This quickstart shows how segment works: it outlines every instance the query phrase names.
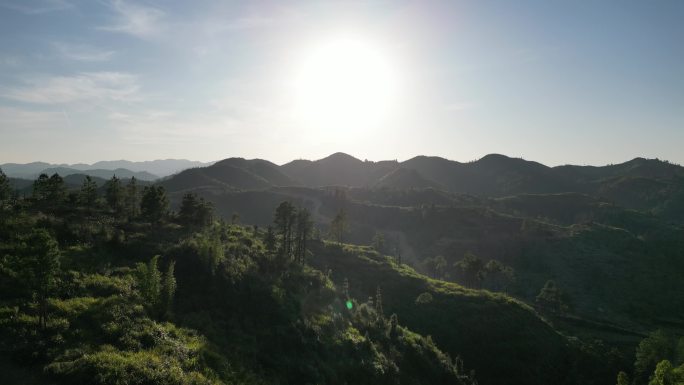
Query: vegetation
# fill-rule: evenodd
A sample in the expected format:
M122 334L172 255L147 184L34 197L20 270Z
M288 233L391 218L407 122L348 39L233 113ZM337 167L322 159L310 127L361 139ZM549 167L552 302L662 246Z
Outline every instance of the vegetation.
M209 167L189 170L155 184L112 176L107 180L85 175L42 174L33 182L19 182L0 172L0 365L9 383L252 384L434 383L465 384L684 384L682 251L684 247L681 213L684 174L679 166L644 160L598 169L565 167L549 168L495 155L463 166L420 157L406 162L359 162L341 153L323 161L277 166L265 161L229 159Z
M41 178L36 182L33 196L10 203L0 221L0 293L0 359L11 383L40 382L114 384L170 384L361 383L395 383L470 384L475 380L459 361L440 351L432 340L410 331L395 314L388 317L383 310L383 291L377 286L371 303L349 298L355 305L351 309L343 304L347 297L325 274L305 263L313 245L309 210L285 202L275 216L276 233L212 220L211 206L196 196L185 196L178 215L166 210L168 199L162 187L144 188L138 211L128 206L136 189L122 187L116 177L107 182L102 193L87 178L73 201L65 198L72 193L62 188L58 178ZM66 197L61 201L46 201L45 196L57 193ZM17 374L33 370L40 374L32 380ZM274 244L267 248L264 237Z

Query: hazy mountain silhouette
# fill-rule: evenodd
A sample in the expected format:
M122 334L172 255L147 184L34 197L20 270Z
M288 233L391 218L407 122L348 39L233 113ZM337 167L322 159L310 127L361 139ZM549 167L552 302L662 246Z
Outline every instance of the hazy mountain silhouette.
M87 171L88 175L105 177L109 174L99 172L102 170L109 170L113 171L125 169L126 177L131 173L138 173L145 172L150 175L143 174L134 176L140 179L151 180L171 175L186 169L196 167L204 167L213 164L213 162L206 163L181 159L167 159L163 160L159 160L135 162L125 160L109 161L103 161L97 162L91 165L82 163L74 164L54 164L43 162L33 162L24 164L14 163L8 163L0 165L0 168L9 176L16 178L33 179L46 170L57 168L70 169L66 172L70 173ZM121 171L117 171L117 176L122 173Z
M62 176L66 176L74 174L80 174L105 179L109 179L116 175L119 178L128 178L135 177L136 179L150 181L160 178L159 177L148 172L144 171L135 172L127 169L119 168L113 170L103 169L93 169L79 170L71 168L61 167L56 167L52 168L48 168L41 171L43 173L50 175L57 173Z
M304 185L311 186L343 185L348 186L372 186L382 177L400 166L396 161L364 162L347 154L338 152L327 157L316 161L302 160L296 160L281 166L282 172Z
M537 162L495 154L488 155L476 161L463 163L438 157L418 156L403 162L391 161L370 162L360 160L344 153L336 153L319 160L297 160L278 166L268 161L233 158L218 162L213 166L188 170L163 182L174 190L184 190L203 185L209 185L240 190L263 189L275 186L301 186L310 187L333 186L368 187L404 189L409 188L432 188L451 192L493 197L499 197L521 194L578 193L589 194L613 201L622 202L627 207L652 207L662 194L670 194L683 188L684 182L684 167L657 160L638 158L618 165L598 166L567 166L549 167Z
M405 189L424 188L432 188L444 190L445 187L433 181L427 179L416 170L401 167L395 169L382 177L378 180L374 187L381 188Z
M229 158L206 167L188 169L160 183L170 191L178 191L201 187L206 188L230 189L243 190L264 189L272 186L287 185L296 185L296 183L280 171L278 166L270 162L259 159L248 160L241 158Z

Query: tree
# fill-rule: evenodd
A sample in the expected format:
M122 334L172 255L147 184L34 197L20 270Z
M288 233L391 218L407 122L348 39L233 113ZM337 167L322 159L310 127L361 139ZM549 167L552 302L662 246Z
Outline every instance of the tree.
M390 318L390 330L389 335L391 339L396 339L397 335L398 320L398 316L394 313L393 313Z
M508 287L515 279L514 269L511 267L503 264L497 260L492 259L484 265L483 278L484 287L493 291L503 291L505 292Z
M274 252L276 248L276 239L275 234L273 230L273 227L269 225L267 228L266 235L265 233L264 243L268 252Z
M661 360L657 365L654 372L648 385L678 385L682 382L675 382L675 379L673 367L669 360Z
M138 216L140 212L140 198L139 191L136 178L132 177L126 187L124 197L124 204L126 213L129 218L134 218Z
M155 255L150 260L147 265L139 262L136 267L136 275L138 288L143 301L149 309L157 309L159 306L162 286L162 276L158 268L159 255Z
M641 341L635 352L634 377L635 383L646 383L651 373L655 370L658 363L664 360L671 360L675 359L676 349L673 336L662 330L657 330Z
M340 209L336 215L331 222L330 227L330 232L332 237L339 243L343 243L344 236L347 231L347 220L346 213L344 209Z
M454 266L460 274L465 285L471 287L478 287L482 277L481 271L483 270L483 261L476 255L470 252L466 252L463 258L455 263Z
M60 260L61 254L56 240L44 229L33 229L29 235L21 240L20 253L17 263L19 264L17 270L22 282L27 286L31 295L38 305L39 328L44 329L46 325L47 314L48 310L47 305L47 301L57 286L59 272L60 270Z
M430 277L438 279L444 279L446 273L446 269L448 265L447 261L443 256L439 255L440 256L426 258L422 263L423 266L427 272Z
M49 177L43 172L33 184L33 198L41 204L45 204L47 203L53 207L63 203L66 197L66 188L62 177L57 174L56 173Z
M97 186L96 182L92 180L91 176L86 176L81 187L79 198L79 202L86 207L89 212L96 206L97 198L98 200Z
M9 183L9 179L4 172L0 168L0 209L4 208L4 204L10 200L12 193L11 187Z
M124 202L125 200L124 191L119 178L114 175L111 179L106 182L104 186L105 190L105 199L110 209L117 213L117 214L122 212L124 208Z
M160 222L168 213L169 202L164 189L162 186L146 186L143 190L143 195L141 201L141 214L147 219L153 222Z
M295 242L295 259L303 264L306 256L307 246L307 242L310 238L313 225L311 220L309 211L305 208L301 208L297 210L296 219Z
M284 201L276 208L274 222L275 223L281 238L280 252L281 256L287 256L291 255L292 247L292 236L296 212L295 207L290 202Z
M569 309L565 294L559 289L554 280L548 280L535 299L537 306L542 310L553 314L560 315L568 311Z
M196 194L192 193L188 193L183 196L181 206L179 212L179 218L182 223L189 226L201 226L199 227L208 226L213 220L213 205L209 202L205 201L204 198L198 198Z
M382 301L382 292L380 286L377 286L374 305L375 303L375 309L377 314L380 319L384 316L383 312Z
M629 380L628 376L624 371L620 371L617 376L617 385L629 385Z
M161 312L160 312L163 317L168 319L172 317L173 311L173 300L177 286L175 275L175 262L170 262L166 272L163 278L161 294L161 299L160 303L162 307Z

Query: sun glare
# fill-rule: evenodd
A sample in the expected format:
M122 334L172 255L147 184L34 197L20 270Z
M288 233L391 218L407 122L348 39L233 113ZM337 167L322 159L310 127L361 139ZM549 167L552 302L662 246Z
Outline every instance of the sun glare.
M298 67L295 79L295 115L312 129L333 129L346 132L363 130L376 127L386 119L395 100L397 89L397 79L393 65L385 55L376 47L360 39L338 38L322 42L310 49Z

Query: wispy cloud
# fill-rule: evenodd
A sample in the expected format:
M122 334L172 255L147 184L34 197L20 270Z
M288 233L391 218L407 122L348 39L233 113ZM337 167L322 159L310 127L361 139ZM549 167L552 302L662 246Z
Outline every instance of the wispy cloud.
M58 76L29 81L25 86L9 88L0 88L0 97L27 103L48 104L57 104L78 101L135 101L140 99L137 77L131 74L115 72L92 72L83 73L73 76Z
M114 22L110 25L99 27L102 30L127 34L141 38L151 38L160 34L163 29L162 21L166 14L165 12L157 8L130 3L122 0L113 0L107 4L116 14Z
M70 44L59 42L57 42L52 44L61 57L71 60L90 62L101 62L110 60L115 53L115 51L109 50L102 50L88 45L78 44Z
M73 7L73 4L65 0L21 0L9 1L0 1L0 7L17 11L31 15L40 14L68 9Z

